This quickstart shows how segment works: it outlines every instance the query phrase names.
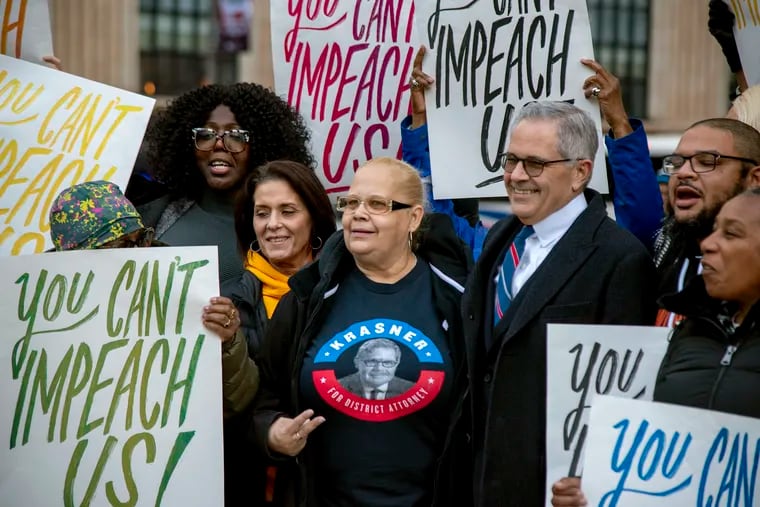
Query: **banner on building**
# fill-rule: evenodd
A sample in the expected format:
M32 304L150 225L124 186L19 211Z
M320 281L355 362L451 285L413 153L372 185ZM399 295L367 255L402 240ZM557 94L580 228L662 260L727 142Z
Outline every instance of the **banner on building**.
M379 156L400 157L400 123L408 111L409 83L416 46L412 35L414 6L413 0L396 0L392 2L343 1L309 2L302 0L271 0L271 29L275 90L302 114L312 132L312 145L319 167L318 175L328 192L343 192L349 187L356 169L367 160Z
M760 420L694 408L604 396L595 399L591 413L582 487L590 506L609 507L635 507L716 506L756 507L760 498Z
M158 248L75 251L0 258L0 322L4 323L0 343L0 492L3 505L33 507L88 505L210 506L223 504L221 365L220 339L201 326L202 308L218 291L217 253L215 247Z
M252 21L253 11L253 0L216 0L216 8L219 32L219 51L226 53L235 53L248 50L249 46L249 34Z
M667 339L671 329L662 327L549 324L547 328L547 423L546 428L547 490L547 506L551 507L551 485L562 477L577 477L583 475L583 458L587 440L589 412L597 395L607 395L651 401L658 370L667 348Z
M21 60L0 55L0 256L14 255L44 251L53 245L49 237L49 210L57 194L65 188L84 181L110 180L124 189L131 173L154 103L153 99Z
M603 193L608 192L599 105L585 97L581 85L592 72L580 63L580 59L594 57L589 19L585 0L542 0L533 2L417 2L416 22L418 32L428 51L423 70L435 77L436 83L427 91L427 109L433 189L435 198L504 197L505 189L501 179L504 170L498 162L499 154L506 151L512 119L525 103L543 100L568 101L590 114L598 127L600 145L590 186Z

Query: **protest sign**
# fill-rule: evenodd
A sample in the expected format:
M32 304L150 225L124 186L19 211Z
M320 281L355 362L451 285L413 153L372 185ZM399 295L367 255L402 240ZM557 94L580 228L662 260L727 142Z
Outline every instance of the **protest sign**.
M597 393L637 399L651 400L657 372L667 348L667 339L670 329L662 327L550 324L547 328L547 414L546 437L547 483L547 506L551 505L551 485L562 477L580 476L582 472L583 457L588 429L589 410Z
M20 60L0 55L0 256L39 252L51 247L48 212L54 199L61 190L80 182L102 179L112 181L124 189L131 173L154 102L149 98Z
M656 507L693 506L716 507L720 506L743 507L757 506L760 501L760 420L676 405L599 396L591 411L589 437L584 468L583 489L590 506L607 507Z
M48 0L0 0L0 54L20 58L37 63L41 63L42 56L53 56L52 38Z
M511 121L521 107L529 102L542 100L569 101L590 114L598 126L601 147L601 122L598 104L584 97L582 84L592 72L579 62L582 57L593 58L591 32L585 0L537 0L513 2L417 2L416 7L416 28L429 52L423 69L437 79L427 94L427 109L433 189L436 198L497 197L506 195L500 177L504 171L498 163L498 155L507 149ZM597 153L593 175L590 186L603 193L608 192L604 153L602 148Z
M760 0L725 0L730 6L735 15L734 34L742 65L743 70L749 86L760 84L760 49Z
M0 341L0 497L3 505L32 507L56 505L129 505L204 506L223 505L222 422L220 340L201 325L202 308L218 291L216 247L159 248L75 251L0 258L0 322L4 323Z
M379 156L400 157L400 122L407 113L409 82L416 47L412 39L414 0L322 1L288 0L284 2L271 2L271 29L275 88L278 93L287 97L288 102L302 114L312 132L312 146L320 168L318 174L327 192L342 192L348 188L356 169L366 160Z

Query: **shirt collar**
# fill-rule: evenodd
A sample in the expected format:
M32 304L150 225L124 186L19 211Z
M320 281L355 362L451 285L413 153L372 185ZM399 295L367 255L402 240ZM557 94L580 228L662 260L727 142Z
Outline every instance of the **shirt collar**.
M570 227L580 214L581 215L588 205L584 194L580 193L567 204L544 219L534 225L534 229L539 241L540 247L546 247L559 239Z

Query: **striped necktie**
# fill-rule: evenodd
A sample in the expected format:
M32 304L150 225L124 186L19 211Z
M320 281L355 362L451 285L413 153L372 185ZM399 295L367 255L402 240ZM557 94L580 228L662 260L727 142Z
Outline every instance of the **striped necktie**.
M512 300L511 288L513 276L525 249L525 245L527 238L533 234L534 230L532 226L524 226L518 233L506 253L503 261L497 272L494 317L494 326L498 324L501 319L506 312Z

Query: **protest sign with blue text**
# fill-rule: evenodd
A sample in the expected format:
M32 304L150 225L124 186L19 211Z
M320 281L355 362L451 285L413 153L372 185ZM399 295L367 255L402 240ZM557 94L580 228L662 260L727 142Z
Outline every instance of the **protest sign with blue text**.
M512 119L524 104L540 100L569 101L588 113L598 126L601 148L601 121L598 103L585 98L582 85L591 72L580 63L580 59L594 57L586 0L540 0L528 2L478 2L453 0L444 2L416 2L417 31L429 54L422 69L436 78L436 82L426 93L433 189L435 198L504 197L505 189L499 178L504 169L498 164L499 154L507 150ZM603 148L597 152L590 186L604 194L608 191Z
M582 476L583 457L588 430L588 417L596 395L610 395L651 401L657 372L667 347L667 339L670 329L661 327L593 325L549 324L547 328L547 423L546 428L547 506L551 505L551 485L560 478Z
M124 189L132 170L154 103L153 99L21 60L0 55L0 256L40 252L50 248L48 213L55 197L65 188L84 181L101 180L112 181Z
M677 405L599 396L592 407L583 479L583 489L591 507L663 507L686 506L709 507L755 507L760 504L760 420L756 419Z
M201 314L210 297L219 294L216 247L168 247L71 251L0 258L0 320L3 324L0 342L0 505L27 507L133 505L204 507L223 504L221 341L202 326Z

